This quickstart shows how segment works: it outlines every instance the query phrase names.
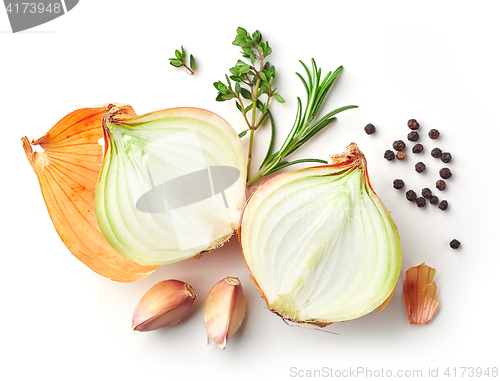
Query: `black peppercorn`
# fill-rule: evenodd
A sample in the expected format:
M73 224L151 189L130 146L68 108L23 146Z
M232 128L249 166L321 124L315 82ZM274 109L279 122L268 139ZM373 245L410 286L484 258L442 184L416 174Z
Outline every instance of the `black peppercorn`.
M417 195L416 194L413 190L410 190L406 192L406 197L408 201L415 201L417 199Z
M446 163L450 163L452 159L452 158L451 154L447 152L443 152L441 156L441 158L442 162Z
M398 140L393 142L393 147L396 151L400 151L404 150L406 146L404 142L402 140Z
M412 152L417 154L422 152L424 148L422 144L417 144L413 147Z
M447 200L443 200L439 203L438 207L440 207L438 208L444 211L448 208L448 204Z
M389 161L390 161L394 160L395 156L394 152L390 150L386 150L384 154L384 158Z
M416 172L421 173L424 171L425 171L426 167L424 163L420 162L419 162L415 164L415 168Z
M411 131L407 136L408 140L412 142L418 141L419 139L419 135L417 131Z
M424 198L430 198L432 195L432 191L428 188L423 188L421 193Z
M417 130L419 128L419 124L416 119L410 119L407 124L409 128L413 130Z
M399 160L404 160L406 157L406 153L403 151L398 151L396 155L396 158Z
M431 129L428 134L431 139L436 139L438 138L440 134L438 130L436 129Z
M459 241L455 239L453 239L450 243L450 247L453 249L458 249L460 246L461 245L460 241Z
M435 158L440 158L442 154L442 153L441 149L437 148L434 148L431 152L431 156Z
M420 208L425 206L426 205L426 201L424 197L419 197L416 199L416 203L419 208L420 206Z
M367 134L371 135L371 134L375 133L376 129L374 125L370 123L366 125L364 129Z
M441 178L445 179L449 179L452 175L450 169L445 167L440 170L439 173L441 177Z
M393 182L393 187L398 190L403 188L404 186L405 185L403 180L401 179L395 179Z
M446 184L444 180L438 180L436 183L436 188L441 191L444 191L442 190L446 189Z
M436 205L439 201L438 197L434 195L431 195L429 199L429 202L434 205L435 203Z

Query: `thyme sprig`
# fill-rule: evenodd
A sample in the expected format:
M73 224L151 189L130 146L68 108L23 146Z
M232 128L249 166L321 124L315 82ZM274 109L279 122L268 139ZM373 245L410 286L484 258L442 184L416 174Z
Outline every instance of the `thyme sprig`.
M270 102L273 97L279 102L285 102L273 86L273 81L276 75L276 69L265 59L273 52L267 41L263 41L260 31L256 31L250 35L244 28L239 27L233 45L241 47L241 53L247 62L240 59L236 62L235 66L229 69L231 76L226 75L226 83L218 81L213 84L218 92L216 101L227 101L235 98L235 105L242 115L248 128L239 134L241 138L250 132L247 167L247 180L250 176L250 171L255 132L267 118Z
M175 50L175 58L169 58L170 62L171 65L178 68L181 67L185 67L186 71L189 75L194 75L195 71L195 66L196 64L194 56L191 53L190 58L189 67L186 61L186 54L185 50L182 45L180 50Z

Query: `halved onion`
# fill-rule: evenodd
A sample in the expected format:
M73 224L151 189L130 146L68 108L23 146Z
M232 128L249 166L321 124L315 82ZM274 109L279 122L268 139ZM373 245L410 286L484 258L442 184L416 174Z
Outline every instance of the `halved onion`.
M401 249L397 229L387 210L372 188L368 177L366 158L353 142L344 153L332 157L332 164L288 172L275 177L263 184L251 197L244 212L240 233L244 259L251 272L251 276L271 311L290 321L325 326L334 322L358 318L372 311L383 303L391 294L396 284L401 266Z
M139 264L165 264L179 261L216 248L228 240L238 226L245 199L245 153L241 142L236 132L225 120L210 111L194 108L175 108L151 113L131 119L123 120L117 108L112 108L103 118L106 146L105 156L96 190L96 210L99 226L109 243L123 256Z

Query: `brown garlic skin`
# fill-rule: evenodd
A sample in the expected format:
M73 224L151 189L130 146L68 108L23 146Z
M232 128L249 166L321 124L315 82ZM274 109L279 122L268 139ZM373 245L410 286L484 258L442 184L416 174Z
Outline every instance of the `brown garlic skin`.
M187 283L177 280L166 280L158 283L148 290L139 301L134 312L132 322L132 329L135 331L150 331L173 325L180 321L190 310L196 298L196 295L192 287Z

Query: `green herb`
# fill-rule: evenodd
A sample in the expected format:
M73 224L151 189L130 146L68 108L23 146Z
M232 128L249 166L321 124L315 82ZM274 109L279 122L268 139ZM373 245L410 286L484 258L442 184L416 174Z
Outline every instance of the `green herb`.
M250 132L250 138L247 167L247 178L249 178L254 138L254 133L270 115L269 108L272 97L283 104L284 100L272 86L277 70L265 59L273 52L268 42L263 42L261 33L257 30L250 35L244 28L239 27L233 45L241 47L241 52L246 61L238 60L233 68L229 69L231 76L226 75L226 83L221 81L215 82L214 86L218 92L216 101L227 101L235 98L235 106L242 114L248 128L240 134L240 138Z
M193 55L191 53L190 58L190 60L189 67L186 63L186 54L185 50L182 45L180 50L176 50L175 53L175 58L170 58L170 64L175 67L184 67L186 68L186 72L190 75L194 75L195 71L195 59Z
M271 85L276 75L276 69L265 59L273 52L268 42L263 42L261 33L257 30L251 36L244 28L237 28L237 34L233 44L242 48L242 54L250 63L238 60L235 66L230 69L231 76L226 75L226 83L220 81L213 83L218 92L216 101L224 101L235 99L235 105L242 114L248 128L239 134L240 138L250 133L247 167L247 186L252 184L262 177L288 166L305 162L311 162L328 163L319 159L301 159L289 162L284 160L308 140L330 124L336 119L335 115L343 111L358 106L351 105L338 108L332 111L315 121L316 116L327 94L343 68L339 67L336 71L328 73L321 82L321 70L312 58L312 72L308 69L304 63L300 61L307 74L307 82L300 74L296 73L301 80L307 92L307 103L303 112L301 99L298 98L297 115L293 126L287 138L279 150L273 154L273 148L275 128L270 108L270 102L273 97L282 104L284 100ZM266 119L270 119L271 129L271 139L267 153L257 173L251 176L250 171L254 141L254 133ZM261 99L264 95L266 100Z
M307 92L307 103L303 113L301 98L298 97L298 103L297 112L294 124L287 138L279 150L271 154L274 141L274 122L271 115L268 110L271 123L271 140L267 154L257 173L248 179L247 186L252 184L263 176L265 176L288 166L305 162L315 162L327 164L326 161L318 159L301 159L293 161L285 161L283 160L291 154L315 135L328 126L336 119L335 115L345 110L359 107L354 105L343 106L328 113L314 122L316 116L326 96L336 79L343 69L342 65L333 72L329 72L321 82L321 69L317 67L313 58L312 61L312 73L302 61L299 61L305 70L307 75L307 81L298 73L296 73L301 80Z

